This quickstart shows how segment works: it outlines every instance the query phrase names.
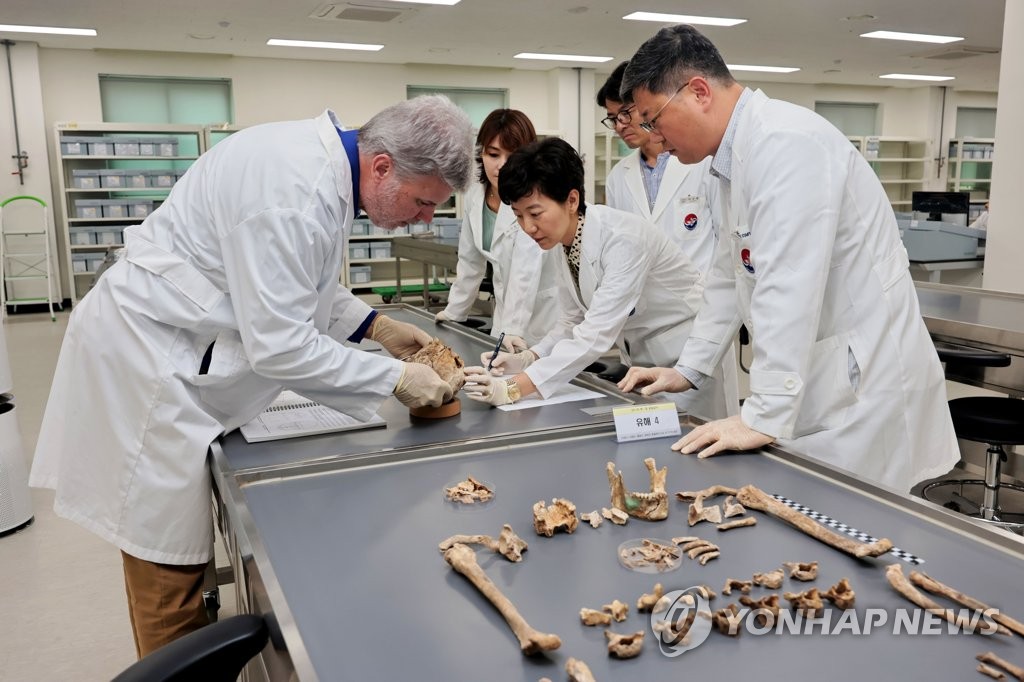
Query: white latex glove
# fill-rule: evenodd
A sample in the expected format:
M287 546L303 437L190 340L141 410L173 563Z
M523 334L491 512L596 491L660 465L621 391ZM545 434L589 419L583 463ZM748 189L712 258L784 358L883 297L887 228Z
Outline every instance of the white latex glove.
M437 312L434 319L435 323L438 323L451 321L451 319L444 310Z
M522 372L538 358L531 350L525 350L515 353L499 352L492 364L491 358L494 351L489 351L481 353L481 363L485 368L490 364L490 373L495 376L501 376L505 374L516 374Z
M508 392L507 379L492 375L483 367L464 367L466 382L462 389L470 399L480 402L488 403L494 406L504 405L512 402Z
M527 349L528 345L523 337L515 335L506 334L501 345L504 349L513 353L519 352Z
M631 367L623 378L617 385L620 390L628 393L641 385L640 394L647 396L662 392L683 392L692 388L692 384L676 370L672 368L655 367L651 368Z
M415 363L403 363L403 372L393 392L396 398L404 405L411 408L428 406L439 407L444 403L450 401L452 397L451 386L439 377L435 371L426 365Z
M710 422L695 428L685 436L672 445L671 449L686 455L701 450L698 458L707 458L727 450L737 451L754 450L773 442L774 438L750 428L742 422L739 415Z
M371 325L366 336L372 340L381 344L393 357L401 359L411 356L430 343L432 339L430 335L412 324L396 321L382 314L378 314Z

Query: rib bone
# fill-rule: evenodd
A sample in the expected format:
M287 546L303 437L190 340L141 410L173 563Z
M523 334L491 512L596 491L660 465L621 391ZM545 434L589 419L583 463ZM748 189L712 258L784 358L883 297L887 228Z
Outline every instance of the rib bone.
M958 591L930 577L926 574L916 571L910 571L909 578L915 585L932 593L944 596L964 606L984 612L993 608L980 601ZM1019 635L1024 637L1024 624L1001 612L992 614L992 619L996 622Z
M1024 669L1008 662L998 656L992 652L987 652L982 654L977 654L976 659L983 664L989 664L995 666L1001 667L1018 680L1024 682Z

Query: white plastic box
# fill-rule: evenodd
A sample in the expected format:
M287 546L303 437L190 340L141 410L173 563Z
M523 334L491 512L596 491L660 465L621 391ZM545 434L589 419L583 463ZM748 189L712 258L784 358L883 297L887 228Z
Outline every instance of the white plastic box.
M372 268L369 266L362 266L354 265L349 267L349 281L353 284L361 284L370 283L372 276Z
M85 256L86 264L86 272L97 272L105 258L105 252L101 251L99 252L93 252L82 254Z
M109 156L114 154L114 147L112 138L104 137L90 137L88 144L88 154L94 156Z
M384 258L389 258L391 255L391 243L388 241L382 241L378 242L376 241L370 243L370 257L375 259Z
M94 243L102 245L118 245L123 244L123 237L122 232L125 226L106 226L93 228L95 239Z
M144 170L125 169L123 172L124 174L124 186L132 188L143 188L147 187L147 177Z
M127 206L126 208L128 216L135 217L147 217L153 210L153 201L144 199L130 199L126 201Z
M349 243L349 255L350 259L365 259L370 257L370 244L366 242Z
M157 144L156 151L158 156L169 157L178 156L178 142L177 138L169 137L168 138L164 138Z
M139 156L140 152L139 142L138 138L128 137L117 137L113 139L114 156Z
M96 238L93 228L87 227L71 227L69 230L69 240L71 245L92 245L96 243Z
M72 187L79 189L96 189L100 188L100 170L90 169L72 169Z
M100 183L103 188L121 188L125 186L125 174L123 170L117 169L104 169L99 171Z
M351 235L360 236L364 236L369 235L372 227L368 220L362 219L353 220L351 231Z
M96 199L80 199L75 201L75 210L77 218L81 218L94 219L103 217L103 206L104 200Z
M148 170L144 172L147 178L147 185L151 187L161 187L168 188L174 185L175 179L175 174L173 170Z
M88 272L88 260L85 253L73 253L71 255L73 272L78 273L83 273Z
M61 135L60 142L61 154L66 156L85 155L89 154L88 143L93 138L83 136L65 135Z
M444 238L458 238L461 230L461 220L453 218L435 218L433 222L433 226L439 237Z
M111 199L107 200L100 200L102 204L102 217L107 218L123 218L128 216L128 208L126 200L118 199Z

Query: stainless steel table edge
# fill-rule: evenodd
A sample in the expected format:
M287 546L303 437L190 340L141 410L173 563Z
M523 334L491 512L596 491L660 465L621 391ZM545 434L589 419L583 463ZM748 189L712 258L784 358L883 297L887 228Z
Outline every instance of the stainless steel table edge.
M970 341L972 346L982 346L995 350L1024 350L1024 335L1001 328L967 321L929 315L922 303L922 314L928 330L937 340L953 342ZM943 294L1000 299L1024 304L1024 296L1015 293L972 287L920 282L915 282L915 289Z

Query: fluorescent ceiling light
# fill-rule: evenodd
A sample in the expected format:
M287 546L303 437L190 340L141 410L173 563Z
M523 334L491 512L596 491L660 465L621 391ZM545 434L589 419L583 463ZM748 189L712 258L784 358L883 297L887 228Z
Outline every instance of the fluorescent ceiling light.
M457 4L461 0L390 0L390 1L407 3L440 5L451 6Z
M384 45L331 42L278 39L269 39L266 45L279 46L334 49L345 50L376 51L383 49Z
M721 26L730 27L746 22L746 19L723 18L661 13L637 11L623 17L624 20L652 21L664 23Z
M860 37L883 39L933 43L949 43L959 41L964 39L963 37L947 36L889 31L874 31L866 33L860 35Z
M950 76L941 76L912 74L903 74L893 73L891 74L880 75L879 78L886 79L900 79L926 81L945 81L952 80L956 77Z
M791 73L801 70L797 67L757 66L759 65L742 65L726 64L730 71L751 71L758 72L781 73Z
M97 31L93 29L67 28L57 27L14 25L0 25L0 32L11 32L36 33L66 35L93 36L97 36Z
M566 55L538 53L520 53L513 56L514 58L523 59L545 60L558 61L593 62L604 62L611 61L613 57L592 56L580 55Z

